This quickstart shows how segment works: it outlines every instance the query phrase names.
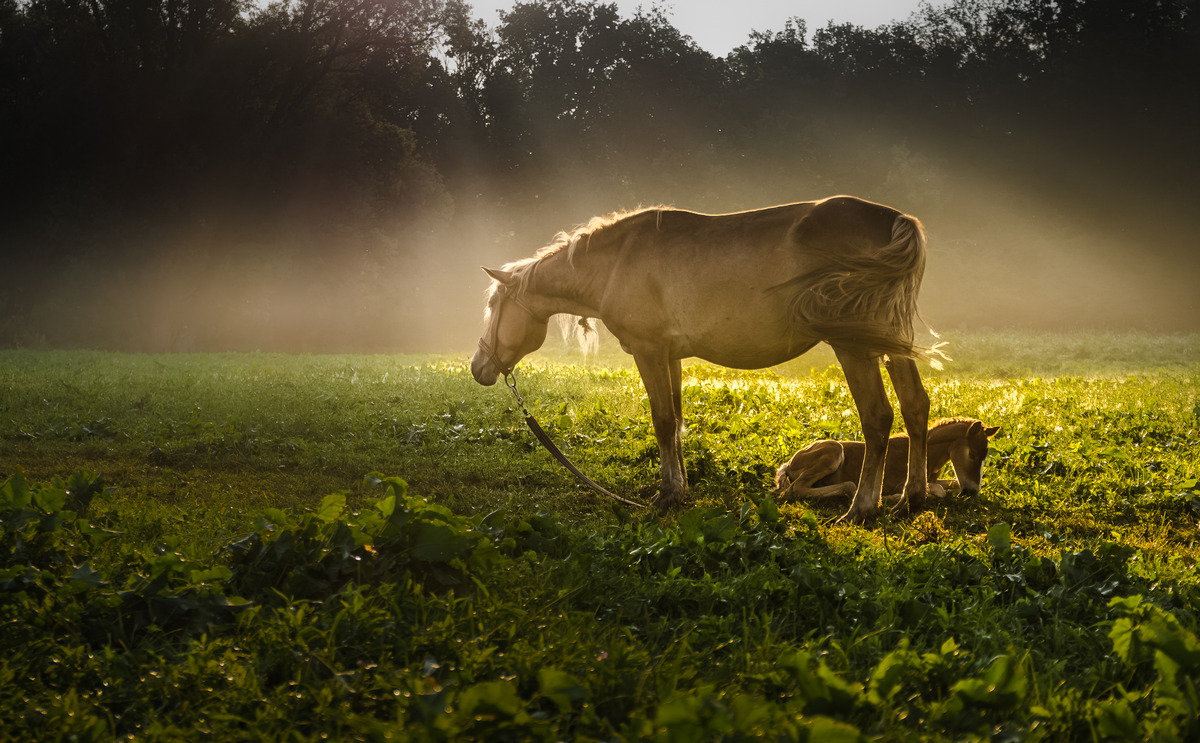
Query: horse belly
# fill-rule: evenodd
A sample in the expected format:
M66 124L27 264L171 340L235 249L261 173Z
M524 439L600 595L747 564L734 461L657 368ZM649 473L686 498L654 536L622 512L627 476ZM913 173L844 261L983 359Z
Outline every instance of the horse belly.
M679 357L697 357L722 366L743 369L758 369L783 363L809 350L819 340L797 335L790 321L787 303L759 288L739 294L710 295L695 302L677 302L671 312L674 340L672 347L673 355Z
M765 339L760 343L702 342L689 341L679 344L678 348L673 350L672 356L676 358L686 358L695 357L711 363L730 368L749 370L759 369L779 365L797 357L814 346L816 341L800 343L791 342L785 339Z

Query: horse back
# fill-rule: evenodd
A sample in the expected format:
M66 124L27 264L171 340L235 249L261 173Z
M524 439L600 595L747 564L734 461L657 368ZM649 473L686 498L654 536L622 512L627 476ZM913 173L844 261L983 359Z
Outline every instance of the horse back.
M804 265L812 266L814 252L838 254L865 251L888 244L892 239L893 224L902 212L890 207L850 196L836 196L821 200L793 203L758 209L719 214L709 214L666 207L642 211L626 220L631 233L640 233L640 237L659 236L667 239L656 242L673 249L685 249L700 242L724 243L724 247L737 247L742 254L757 246L776 254L782 249L798 255Z

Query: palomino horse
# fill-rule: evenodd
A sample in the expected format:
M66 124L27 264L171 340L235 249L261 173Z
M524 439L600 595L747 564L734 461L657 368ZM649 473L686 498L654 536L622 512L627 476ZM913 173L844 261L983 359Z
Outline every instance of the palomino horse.
M600 319L634 359L647 391L660 455L661 485L653 503L662 510L682 504L688 485L682 450L681 360L692 356L732 368L757 369L784 363L823 341L831 344L843 368L860 417L866 443L862 479L845 519L860 522L874 514L880 502L884 459L893 416L878 365L883 354L911 440L907 481L897 509L920 511L926 494L926 442L929 402L914 359L929 357L912 339L917 297L925 263L925 237L919 221L894 209L852 197L839 197L716 216L663 207L598 218L557 239L534 256L486 273L494 280L488 292L484 331L471 362L472 375L482 385L492 385L544 342L549 317L560 312Z
M989 450L989 440L998 433L1000 427L986 427L981 421L968 418L953 418L936 421L929 429L927 478L930 496L944 497L946 489L957 485L964 495L977 495L982 485L982 469ZM799 451L777 471L775 481L779 497L814 498L849 496L855 492L864 457L865 444L855 441L820 440ZM907 476L909 441L907 435L897 435L889 440L885 461L882 490L885 501L898 500ZM952 463L955 480L936 479L947 463Z

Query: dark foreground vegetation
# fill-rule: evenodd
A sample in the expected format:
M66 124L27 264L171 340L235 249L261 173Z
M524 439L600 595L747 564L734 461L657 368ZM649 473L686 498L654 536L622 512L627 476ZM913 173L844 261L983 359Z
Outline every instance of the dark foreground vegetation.
M288 0L271 4L224 0L0 0L0 253L6 284L0 296L0 345L157 350L446 350L460 348L477 325L479 266L528 255L560 229L616 209L663 202L704 211L727 211L848 193L894 205L925 220L932 238L923 309L936 328L1004 326L1193 330L1200 311L1194 288L1200 93L1200 17L1195 0L963 0L925 5L910 17L873 29L834 24L818 28L785 17L718 59L673 28L669 13L652 4L628 18L603 1L549 0L516 3L491 30L459 0Z
M831 522L846 506L775 503L768 492L771 471L789 452L820 436L857 437L857 419L837 368L800 378L690 366L684 392L695 506L669 518L615 507L582 489L532 444L504 390L478 390L461 361L425 357L137 356L91 353L0 352L0 719L12 739L183 739L502 740L767 739L788 740L1188 740L1200 735L1200 584L1195 569L1200 520L1196 338L1123 338L1129 359L1112 358L1113 343L1024 337L1021 347L1042 347L1022 374L966 351L1004 347L1006 336L961 339L961 371L930 374L934 415L975 415L1001 427L977 498L950 497L915 519L848 528ZM645 495L655 479L654 442L635 372L626 368L533 362L523 383L537 413L589 473L622 492Z

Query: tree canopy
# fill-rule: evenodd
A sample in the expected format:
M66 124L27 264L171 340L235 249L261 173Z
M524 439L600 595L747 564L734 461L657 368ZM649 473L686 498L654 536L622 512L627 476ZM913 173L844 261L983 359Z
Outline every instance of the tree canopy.
M8 266L9 289L0 301L0 344L172 348L455 348L467 320L444 330L420 322L439 315L438 293L473 317L477 305L455 293L478 263L528 255L558 229L613 209L663 202L700 210L725 211L850 192L897 206L925 218L937 238L928 287L991 283L1003 314L931 300L943 323L1080 323L1090 310L1100 323L1194 329L1200 305L1184 296L1177 265L1195 268L1200 116L1200 8L1196 0L953 0L874 29L834 23L810 31L805 19L780 19L779 31L756 32L723 59L709 54L673 26L663 5L622 16L615 4L586 0L516 1L491 29L459 0L0 0L1 260ZM1142 315L1100 300L1054 299L1064 279L1095 295L1109 278L1096 264L1149 272L1158 285ZM1050 302L1027 312L1007 294L1018 285ZM1005 283L1001 270L1015 260L1038 278Z

